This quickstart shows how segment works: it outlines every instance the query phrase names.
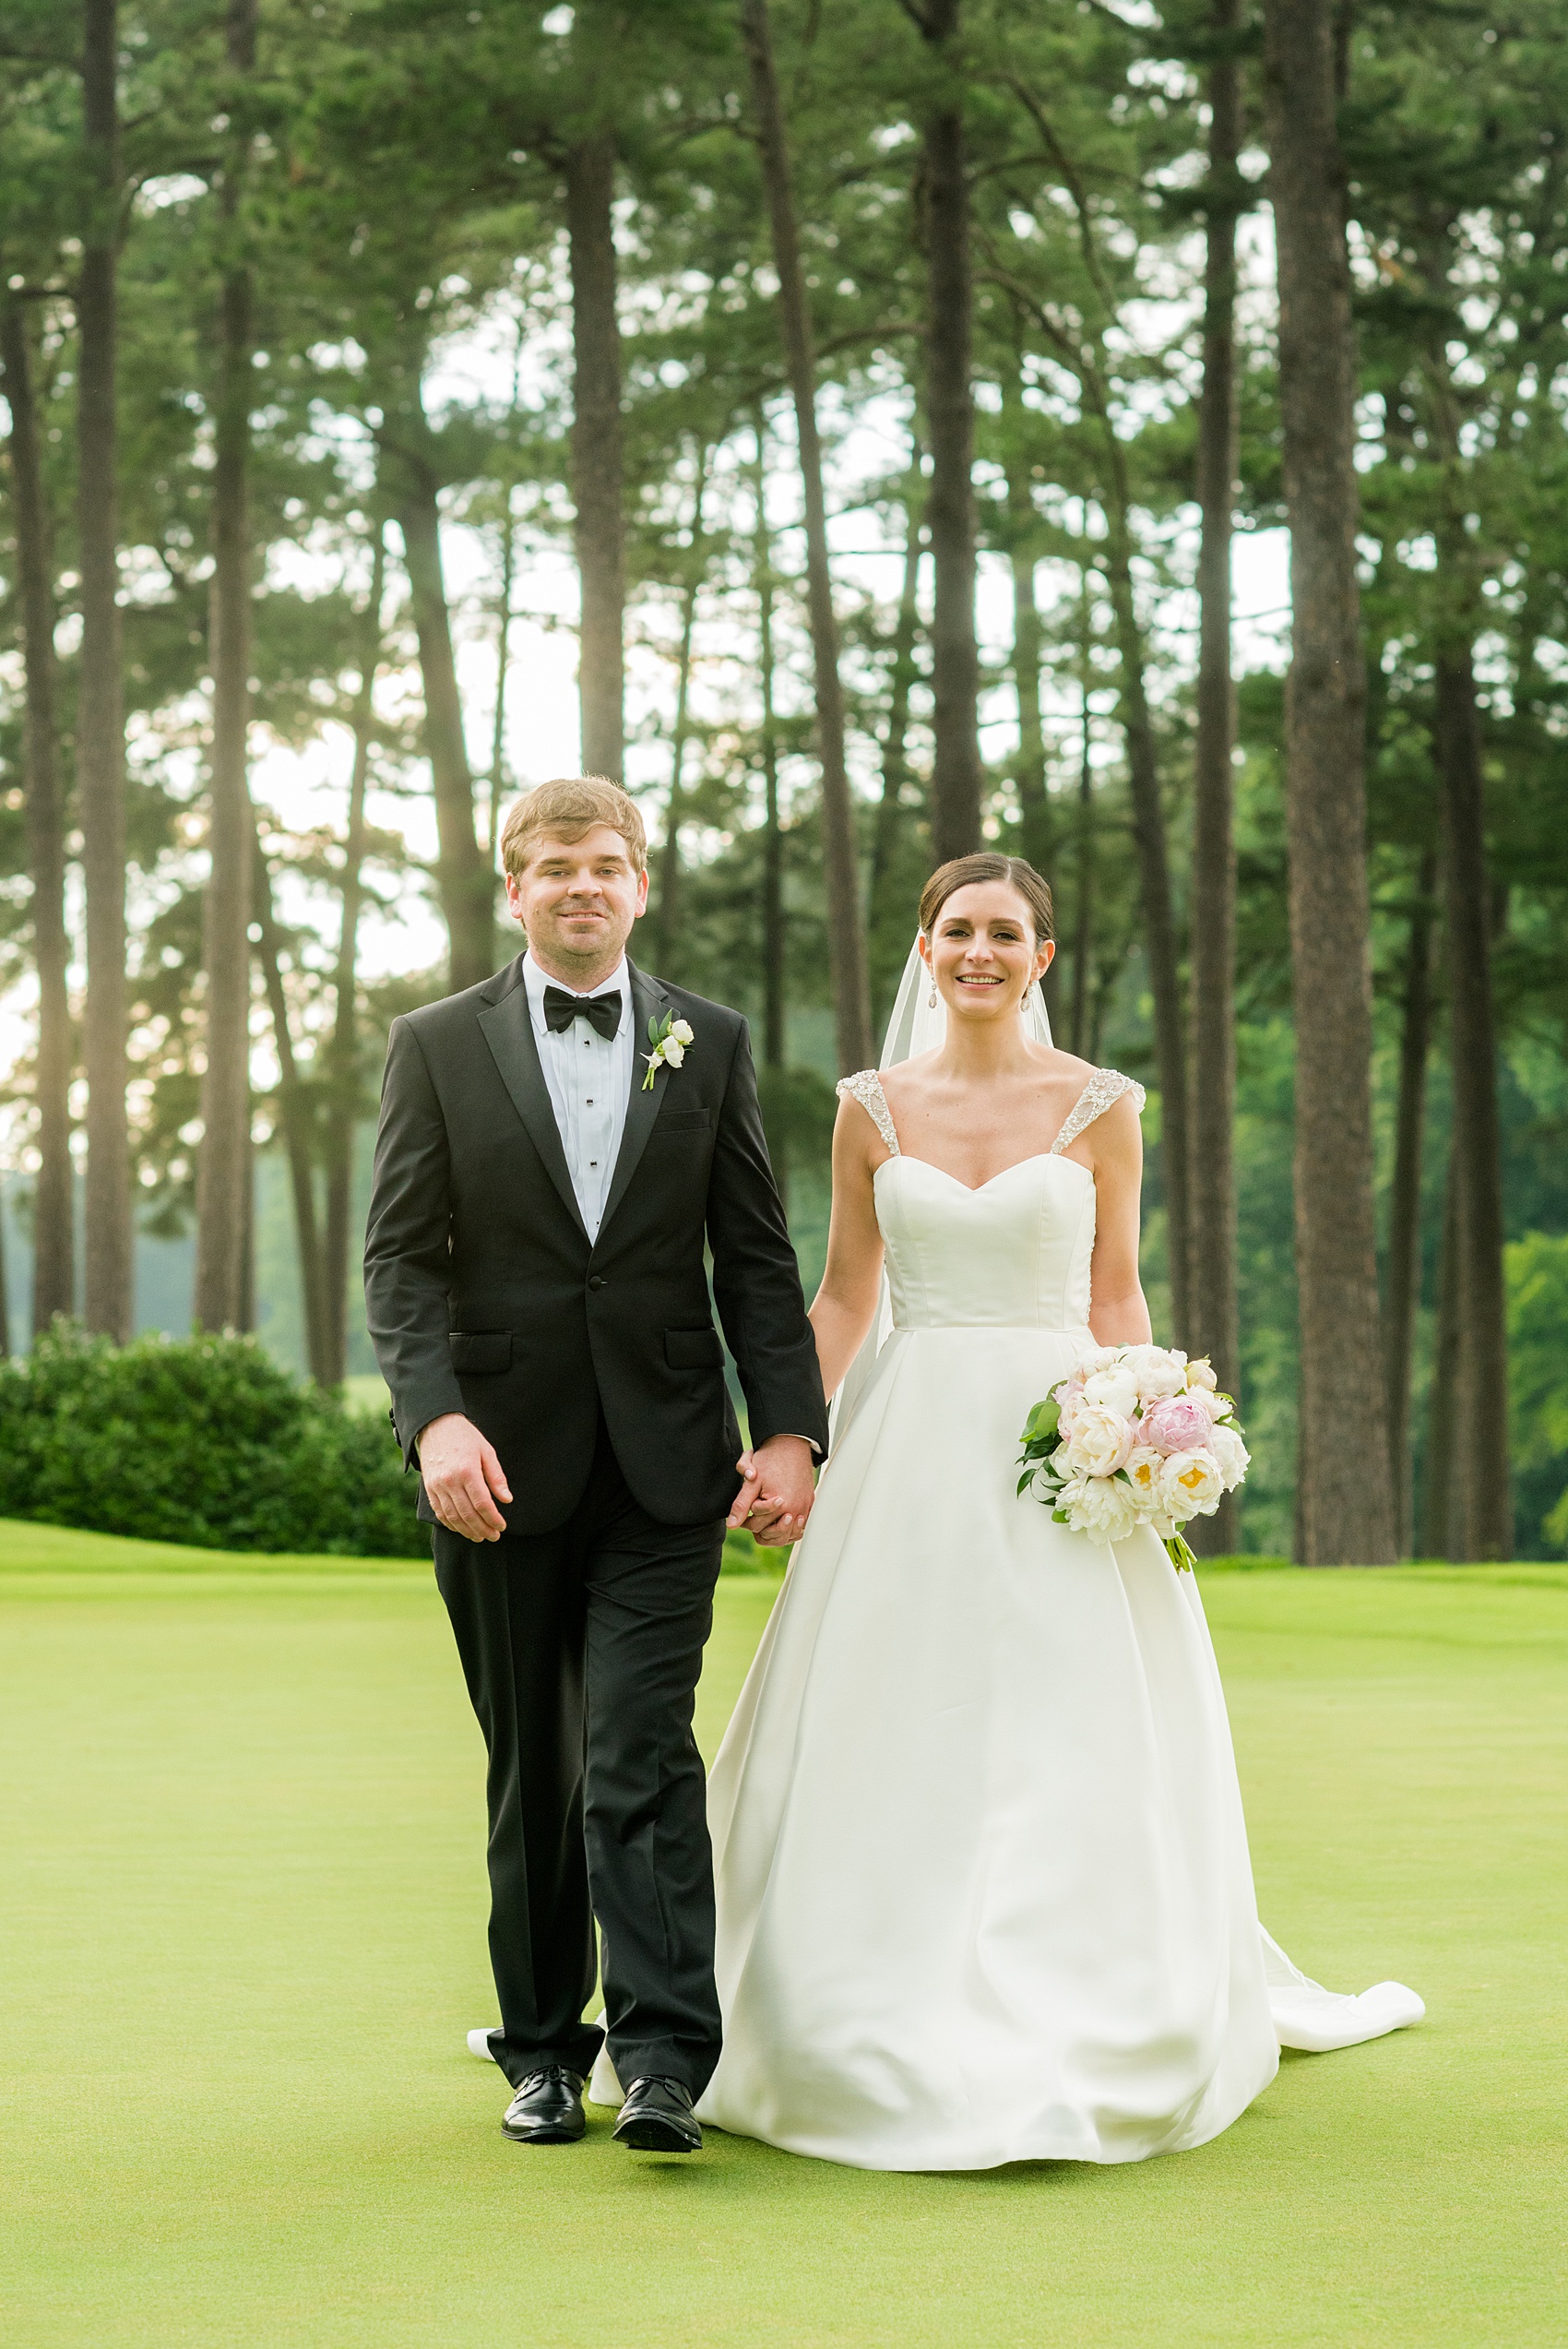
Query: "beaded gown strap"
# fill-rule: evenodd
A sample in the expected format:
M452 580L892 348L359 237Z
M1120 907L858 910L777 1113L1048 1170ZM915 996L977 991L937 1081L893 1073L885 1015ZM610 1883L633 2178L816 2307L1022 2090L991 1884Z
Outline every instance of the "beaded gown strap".
M1114 1069L1106 1068L1098 1070L1084 1088L1051 1147L1051 1155L1062 1154L1069 1144L1124 1093L1134 1094L1136 1110L1142 1114L1146 1097L1143 1087Z
M872 1118L891 1155L900 1155L897 1137L877 1072L869 1068L839 1080L836 1088L838 1094L854 1098Z

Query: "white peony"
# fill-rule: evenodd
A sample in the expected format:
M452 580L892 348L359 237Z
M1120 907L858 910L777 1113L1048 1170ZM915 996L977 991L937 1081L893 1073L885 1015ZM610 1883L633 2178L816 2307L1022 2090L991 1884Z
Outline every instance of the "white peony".
M1075 1477L1108 1478L1123 1463L1135 1439L1131 1419L1117 1411L1088 1400L1087 1392L1085 1401L1075 1413L1066 1449L1069 1470Z
M1183 1391L1186 1381L1186 1356L1182 1353L1147 1344L1123 1349L1120 1366L1134 1378L1140 1395L1148 1401L1169 1399Z
M1206 1356L1188 1361L1186 1367L1186 1385L1189 1389L1201 1389L1212 1391L1217 1388L1217 1377L1211 1363Z
M1232 1425L1218 1425L1212 1429L1209 1444L1221 1475L1226 1492L1233 1490L1241 1483L1250 1461L1250 1455L1239 1431Z
M1102 1544L1126 1540L1135 1528L1139 1518L1138 1501L1131 1487L1119 1477L1095 1477L1071 1483L1063 1491L1057 1507L1065 1511L1070 1528Z
M662 1045L662 1055L667 1064L674 1067L680 1067L683 1059L685 1042L678 1038L676 1031L673 1028L670 1035L664 1039ZM687 1023L678 1023L683 1026Z
M1085 1402L1130 1419L1138 1407L1140 1390L1139 1382L1127 1365L1119 1363L1091 1373L1084 1381Z
M683 1019L672 1020L669 1035L683 1050L695 1042L695 1032L689 1022ZM679 1065L679 1055L675 1058L675 1065Z
M1125 1472L1142 1511L1146 1513L1158 1505L1160 1474L1164 1465L1164 1455L1151 1446L1135 1444L1124 1464Z
M1159 1481L1159 1502L1167 1514L1179 1522L1196 1515L1213 1514L1225 1489L1215 1452L1206 1448L1171 1454L1163 1462Z
M1233 1407L1230 1399L1202 1387L1188 1389L1184 1400L1199 1406L1206 1412L1211 1421L1217 1423L1229 1415Z
M1118 1350L1114 1348L1091 1346L1081 1353L1076 1359L1073 1374L1074 1380L1080 1385L1093 1373L1111 1367L1117 1360Z

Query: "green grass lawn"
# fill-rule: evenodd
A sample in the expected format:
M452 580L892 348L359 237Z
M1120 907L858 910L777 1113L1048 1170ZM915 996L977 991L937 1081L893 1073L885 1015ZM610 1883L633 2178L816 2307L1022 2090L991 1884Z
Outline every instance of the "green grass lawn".
M0 1527L0 2331L9 2349L208 2343L237 2349L569 2344L1561 2344L1566 2336L1559 2147L1565 2077L1559 1970L1568 1885L1562 1838L1568 1568L1209 1574L1204 1590L1227 1678L1265 1920L1301 1964L1339 1987L1396 1974L1427 1997L1426 2025L1358 2051L1286 2060L1277 2084L1226 2136L1198 2152L1121 2169L1036 2164L984 2176L903 2177L838 2170L719 2136L690 2164L625 2155L598 2113L583 2147L525 2152L498 2136L505 2083L465 2054L464 2029L493 2017L484 1953L481 1751L431 1578L417 1567L222 1559L35 1527ZM776 1591L770 1580L735 1575L722 1583L698 1726L711 1751Z

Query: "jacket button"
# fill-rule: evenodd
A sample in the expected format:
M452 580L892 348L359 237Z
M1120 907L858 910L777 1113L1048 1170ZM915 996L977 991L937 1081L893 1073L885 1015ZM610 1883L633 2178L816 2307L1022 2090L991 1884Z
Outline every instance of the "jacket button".
M587 1285L590 1292L597 1292L602 1290L607 1284L603 1277L596 1274L589 1277Z

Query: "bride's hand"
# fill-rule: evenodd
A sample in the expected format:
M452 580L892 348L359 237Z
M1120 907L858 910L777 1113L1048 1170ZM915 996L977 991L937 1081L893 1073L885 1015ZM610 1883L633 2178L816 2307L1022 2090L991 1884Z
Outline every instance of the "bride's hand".
M746 1528L760 1545L780 1545L794 1543L803 1532L815 1496L812 1447L803 1437L783 1435L771 1438L754 1451L744 1451L736 1464L743 1481L726 1521L730 1529Z

